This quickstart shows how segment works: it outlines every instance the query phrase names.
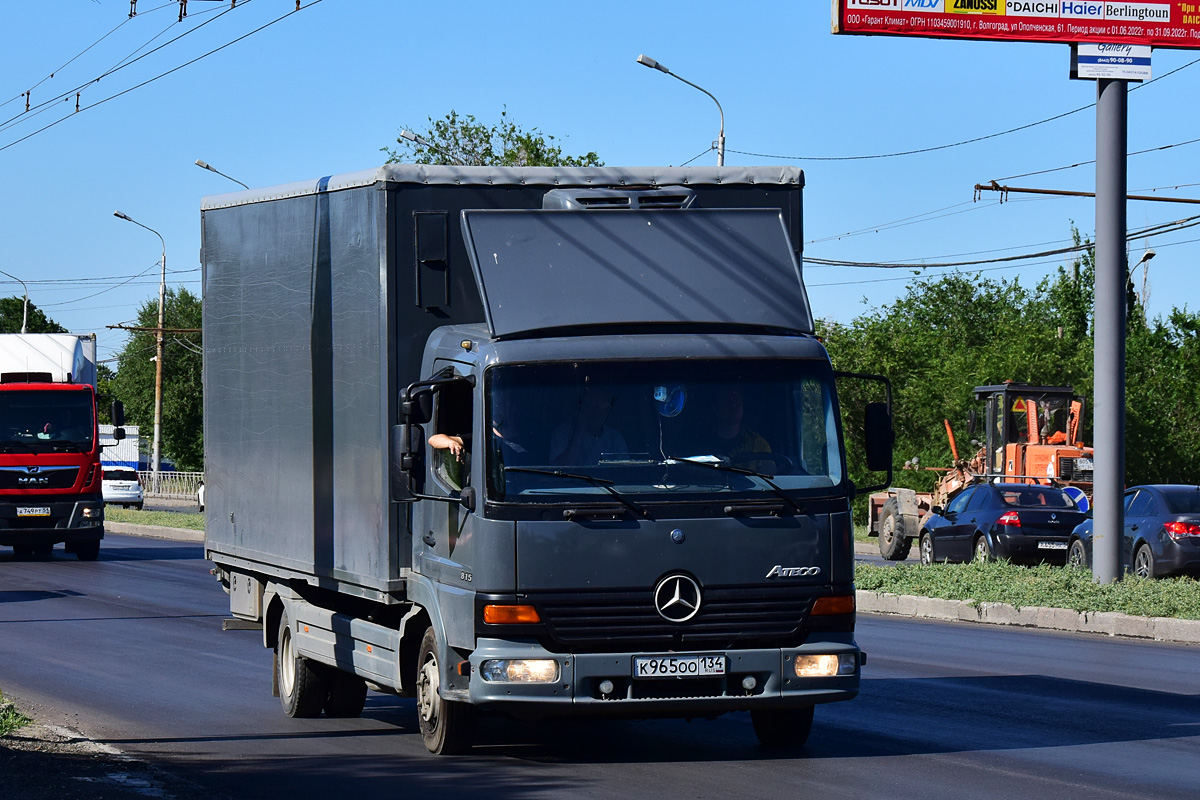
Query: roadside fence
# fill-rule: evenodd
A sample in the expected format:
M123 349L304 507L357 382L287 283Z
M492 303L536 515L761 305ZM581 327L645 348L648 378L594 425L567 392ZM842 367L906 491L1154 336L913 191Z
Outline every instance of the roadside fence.
M149 498L195 500L199 484L204 476L204 472L159 471L159 491L153 491L153 472L149 470L138 470L145 497Z

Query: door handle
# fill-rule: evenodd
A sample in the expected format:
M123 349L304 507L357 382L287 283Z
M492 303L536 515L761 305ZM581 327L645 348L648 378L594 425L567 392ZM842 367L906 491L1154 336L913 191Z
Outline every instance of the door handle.
M431 531L425 534L422 538L422 541L427 545L431 547L436 547L436 541Z
M1131 526L1131 531L1137 531L1138 529L1138 525L1135 524Z

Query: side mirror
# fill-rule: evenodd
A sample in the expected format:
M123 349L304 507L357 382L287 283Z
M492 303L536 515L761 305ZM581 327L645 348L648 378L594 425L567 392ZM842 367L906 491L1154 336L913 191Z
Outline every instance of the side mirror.
M930 507L930 513L935 514L941 516L945 516L945 509L941 506L935 505Z
M113 425L117 428L122 427L125 423L124 407L122 401L118 400L114 400L111 405L110 414ZM124 431L119 437L114 434L114 438L119 440L124 437Z
M114 441L118 442L126 438L126 433L123 427L115 427L112 432L112 437Z
M477 500L476 489L472 486L464 486L459 493L459 500L463 508L468 512L473 512L476 510Z
M893 429L888 404L881 402L873 402L865 406L865 442L867 466L870 471L889 472L892 463Z
M432 419L434 395L433 390L428 387L421 387L412 391L411 396L407 389L400 391L398 409L401 422L419 425L428 423Z
M414 500L423 488L424 456L424 434L421 426L414 424L399 424L391 428L390 477L392 500L396 502L406 502Z

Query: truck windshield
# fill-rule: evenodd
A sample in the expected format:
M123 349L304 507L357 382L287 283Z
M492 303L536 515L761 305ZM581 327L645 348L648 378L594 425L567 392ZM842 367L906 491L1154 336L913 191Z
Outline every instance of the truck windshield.
M0 446L11 448L27 447L33 450L73 450L90 451L94 445L95 427L90 393L79 391L33 390L0 391Z
M610 502L613 491L639 502L694 500L717 493L723 498L777 499L779 492L824 496L843 482L843 467L828 364L797 360L728 360L640 361L498 365L487 371L488 414L492 422L486 454L489 498L500 502L543 503L570 501ZM585 475L603 482L579 480Z

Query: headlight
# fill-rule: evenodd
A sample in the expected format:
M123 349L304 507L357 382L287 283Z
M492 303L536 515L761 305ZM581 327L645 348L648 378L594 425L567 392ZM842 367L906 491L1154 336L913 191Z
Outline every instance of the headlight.
M842 654L802 655L795 656L794 669L797 677L830 677L840 675L851 675L855 674L858 659L857 654L850 653Z
M518 660L489 660L482 663L480 673L484 680L490 682L551 683L558 681L560 673L559 663L552 659L520 659Z
M82 518L87 519L98 518L102 515L102 511L100 508L84 507L82 510Z

